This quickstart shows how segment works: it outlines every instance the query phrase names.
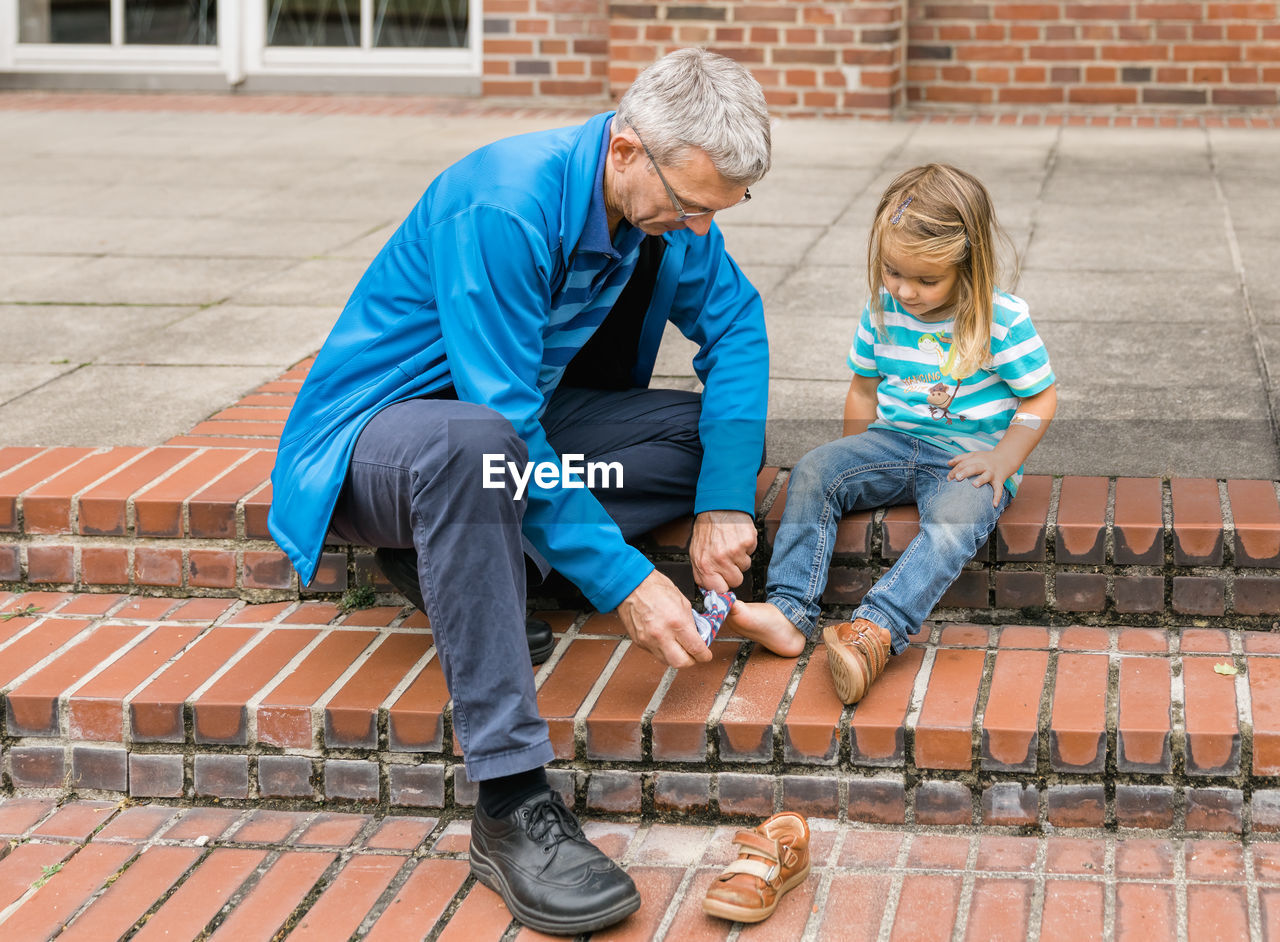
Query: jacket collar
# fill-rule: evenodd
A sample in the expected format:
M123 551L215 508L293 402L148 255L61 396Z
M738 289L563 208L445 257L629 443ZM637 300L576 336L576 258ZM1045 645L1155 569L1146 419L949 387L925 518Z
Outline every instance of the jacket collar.
M565 265L569 265L569 259L586 227L603 147L602 138L607 134L614 112L607 112L591 118L581 127L573 143L566 165L561 212L560 251Z

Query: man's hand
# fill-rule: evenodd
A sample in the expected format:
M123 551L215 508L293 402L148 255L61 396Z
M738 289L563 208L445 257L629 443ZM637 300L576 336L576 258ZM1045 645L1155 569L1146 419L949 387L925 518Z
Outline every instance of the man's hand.
M738 511L716 510L702 512L695 517L690 546L690 556L695 582L704 589L720 592L739 586L751 564L751 555L756 546L757 534L754 521L748 513Z
M993 506L998 506L1005 481L1016 472L1018 464L1012 465L996 451L976 451L953 456L947 463L952 467L947 476L949 480L968 481L975 487L980 487L984 484L990 484L994 491Z
M697 661L710 661L711 653L697 632L689 602L666 576L654 570L618 605L617 612L632 641L666 664L678 668L690 666Z

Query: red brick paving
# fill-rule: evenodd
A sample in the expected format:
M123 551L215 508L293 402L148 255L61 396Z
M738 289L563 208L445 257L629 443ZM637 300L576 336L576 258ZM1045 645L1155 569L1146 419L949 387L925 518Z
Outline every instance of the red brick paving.
M0 932L7 938L42 939L67 926L60 938L94 940L138 931L134 938L210 936L219 939L271 938L287 926L295 937L333 938L367 930L371 939L390 940L439 933L439 937L494 942L512 931L512 920L498 897L468 878L465 847L444 839L451 833L465 834L467 819L319 815L305 811L273 811L270 832L224 831L201 808L185 812L192 827L138 827L175 815L172 808L71 802L59 808L13 798L0 801L0 821L17 830L14 849L0 862ZM764 924L740 930L740 937L762 939L862 939L891 938L1041 939L1138 938L1152 942L1182 938L1245 938L1248 934L1250 897L1261 899L1264 923L1280 898L1280 843L1171 837L1148 839L1101 831L1072 836L1030 836L959 829L876 828L812 818L813 872ZM592 939L683 940L724 939L734 927L700 913L701 893L726 860L727 829L695 824L655 825L622 822L588 828L610 837L601 843L628 868L645 895L640 912ZM50 820L90 819L105 825L93 837L39 837L40 812ZM342 843L313 847L283 843L289 834L318 828ZM218 824L238 817L224 808ZM543 938L516 928L518 939Z

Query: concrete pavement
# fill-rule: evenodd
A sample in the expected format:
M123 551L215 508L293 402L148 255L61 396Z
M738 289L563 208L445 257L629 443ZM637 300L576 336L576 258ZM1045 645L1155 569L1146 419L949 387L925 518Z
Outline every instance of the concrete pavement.
M1280 361L1280 222L1265 208L1280 205L1280 129L1147 129L899 123L778 121L773 171L753 192L753 203L720 217L730 249L764 294L772 348L770 464L789 466L807 449L837 434L847 375L843 357L864 298L867 220L883 187L900 169L931 160L952 161L984 178L1024 262L1012 289L1028 300L1061 382L1059 417L1028 470L1056 474L1280 478L1275 422ZM0 436L0 444L146 445L166 441L317 349L364 267L434 175L463 154L498 136L576 121L575 113L534 117L258 114L175 111L6 110L0 95ZM694 385L687 342L670 336L657 365L660 383Z

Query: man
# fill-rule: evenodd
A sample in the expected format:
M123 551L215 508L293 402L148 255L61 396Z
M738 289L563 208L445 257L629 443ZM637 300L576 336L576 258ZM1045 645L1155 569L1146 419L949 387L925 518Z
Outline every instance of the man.
M480 785L471 841L471 869L521 921L544 932L577 934L615 923L640 906L631 878L582 836L575 816L548 787L544 767L554 754L537 706L525 624L526 551L544 573L549 565L574 582L599 611L617 611L632 641L675 668L709 660L686 597L625 540L691 510L696 514L690 552L696 582L720 591L740 584L755 545L754 480L762 457L768 374L767 345L759 296L729 257L711 217L743 202L769 167L769 124L762 91L750 74L728 59L690 48L669 55L642 73L617 108L576 127L509 138L483 148L442 173L371 264L313 365L284 431L273 478L272 534L308 582L327 536L378 548L388 571L410 572L408 592L428 612L469 777ZM700 347L694 361L704 393L646 389L668 319ZM606 470L587 489L577 473L551 477L563 454L575 469L593 460Z

